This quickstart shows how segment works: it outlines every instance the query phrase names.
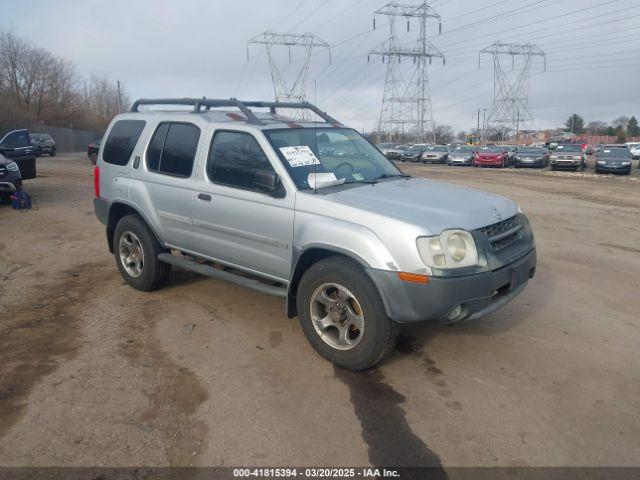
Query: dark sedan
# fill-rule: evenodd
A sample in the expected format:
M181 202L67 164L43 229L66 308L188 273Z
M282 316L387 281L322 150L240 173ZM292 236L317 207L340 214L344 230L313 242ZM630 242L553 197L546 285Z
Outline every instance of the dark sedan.
M515 153L514 160L514 164L515 168L529 167L546 168L549 164L550 155L547 149L539 147L518 147Z
M22 180L28 180L36 177L36 148L32 145L27 129L17 130L7 133L0 141L0 154L16 163L20 170Z
M630 151L626 145L605 145L603 149L597 155L595 170L596 173L612 173L631 174L632 165L632 159Z
M36 133L29 135L32 144L36 149L36 154L38 157L44 155L42 154L47 154L51 156L56 156L56 144L54 139L48 134L40 134Z
M6 158L0 153L0 200L4 203L9 203L11 195L17 191L22 186L22 180L19 167L15 162Z
M422 154L430 147L427 145L417 144L409 147L403 151L402 157L402 161L418 162L421 161Z

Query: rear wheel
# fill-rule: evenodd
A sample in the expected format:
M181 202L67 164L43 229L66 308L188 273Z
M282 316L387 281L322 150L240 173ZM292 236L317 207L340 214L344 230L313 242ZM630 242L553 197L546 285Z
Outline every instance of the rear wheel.
M300 325L307 339L318 353L327 360L338 366L353 370L364 370L374 366L390 353L397 342L399 327L397 323L388 318L376 287L359 264L343 257L331 257L315 264L303 275L298 289L297 304Z
M152 232L140 217L136 215L129 215L124 217L118 222L114 234L114 254L117 266L126 282L135 289L142 291L150 291L161 287L167 279L171 269L170 265L160 262L157 257L164 251Z

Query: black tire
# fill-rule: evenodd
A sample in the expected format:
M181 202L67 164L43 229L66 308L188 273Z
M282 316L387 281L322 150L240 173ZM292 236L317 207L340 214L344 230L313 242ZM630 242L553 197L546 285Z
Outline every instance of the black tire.
M43 152L41 147L37 147L36 152L36 157L41 157L43 154Z
M11 194L7 193L0 193L0 202L4 204L8 204L11 203Z
M171 266L158 260L158 254L165 252L154 235L144 221L137 215L129 215L122 218L116 226L114 233L114 255L117 266L126 282L135 289L142 291L151 291L159 288L166 282L171 270ZM138 277L133 276L128 273L120 258L120 239L127 232L132 232L139 240L142 248L144 261L143 263L142 274Z
M89 156L90 161L92 165L96 165L97 161L97 153L93 152L92 152Z
M48 154L52 157L55 157L56 155L56 148L54 147L50 150L50 154Z
M311 266L302 276L297 293L297 306L300 325L307 339L318 353L328 361L340 367L356 371L365 370L374 366L393 350L397 342L400 326L394 321L388 318L378 290L361 266L357 263L345 257L335 256L321 261ZM358 344L350 350L340 350L331 346L322 339L314 327L311 314L311 297L317 288L326 283L336 283L345 287L356 297L365 320L362 337Z

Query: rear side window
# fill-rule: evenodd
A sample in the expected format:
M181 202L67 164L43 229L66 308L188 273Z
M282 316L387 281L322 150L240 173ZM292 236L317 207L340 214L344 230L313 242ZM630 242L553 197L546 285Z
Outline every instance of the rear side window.
M134 149L145 126L146 122L141 120L122 120L115 123L104 146L103 155L103 160L107 163L115 165L123 166L128 164Z
M191 176L200 136L200 130L196 125L185 123L163 123L158 126L147 149L146 160L148 169L155 172L168 175L187 178Z
M242 132L234 132L222 131L216 133L213 139L207 164L207 176L213 182L247 190L254 190L254 177L257 170L273 170L272 165L253 136Z

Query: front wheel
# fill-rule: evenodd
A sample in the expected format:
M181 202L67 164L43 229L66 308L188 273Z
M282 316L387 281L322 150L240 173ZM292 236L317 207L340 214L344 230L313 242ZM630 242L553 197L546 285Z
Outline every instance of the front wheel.
M118 222L114 234L114 253L117 266L126 282L135 289L142 291L150 291L161 287L167 279L171 269L170 265L160 262L157 256L164 251L153 233L140 217L136 215L129 215L124 217Z
M56 155L56 148L54 147L50 150L50 154L48 154L52 157L55 157Z
M399 330L398 324L387 317L384 306L376 287L359 264L343 257L331 257L315 264L303 275L298 289L297 304L300 325L306 337L314 348L322 357L338 366L352 370L363 370L373 367L392 351L397 341Z

